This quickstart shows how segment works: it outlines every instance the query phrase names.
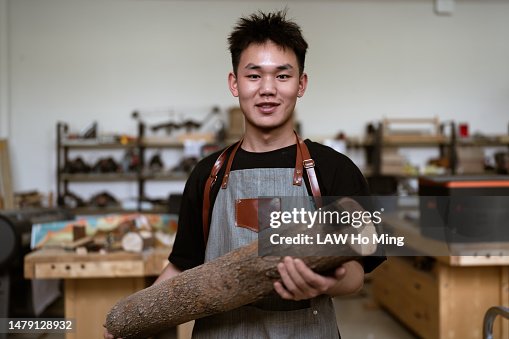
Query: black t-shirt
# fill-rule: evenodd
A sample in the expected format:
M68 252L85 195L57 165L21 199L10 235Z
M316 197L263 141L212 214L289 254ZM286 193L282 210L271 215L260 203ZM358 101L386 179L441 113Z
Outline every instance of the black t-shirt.
M205 245L203 233L202 217L203 197L205 184L220 151L205 158L196 165L186 183L183 194L178 224L178 228L172 252L169 257L169 261L182 270L186 270L204 263L205 251ZM347 157L331 148L309 140L304 140L315 163L315 169L322 196L369 196L369 191L366 180L355 164ZM249 152L239 148L232 163L231 171L258 168L294 168L297 148L295 144L277 150L259 153ZM224 164L211 191L211 200L210 214L212 214L213 204L218 192L225 170ZM385 258L375 257L368 257L363 260L364 268L367 273L372 270ZM309 184L306 176L304 176L308 192L311 196Z

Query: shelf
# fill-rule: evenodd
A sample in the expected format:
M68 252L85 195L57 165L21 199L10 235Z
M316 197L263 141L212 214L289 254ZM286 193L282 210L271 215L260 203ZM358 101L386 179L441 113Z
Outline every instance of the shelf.
M502 135L500 136L495 136L483 138L464 138L466 139L460 138L457 142L459 147L460 146L491 146L495 147L500 146L505 146L509 145L509 136Z
M137 143L129 143L125 144L117 143L101 143L93 140L91 141L75 140L77 141L66 141L62 142L60 146L64 148L73 149L79 149L86 150L84 149L96 150L105 149L103 150L118 149L123 149L134 148L138 146Z
M74 208L70 210L76 215L99 215L106 214L127 213L137 213L137 210L127 209L125 209L120 206L106 207L102 207L104 208L91 206L89 207L84 207Z
M383 137L383 145L388 146L398 146L421 147L425 147L441 145L446 145L450 143L448 139L444 136L437 136L433 135L425 136L426 135L420 136L398 135L388 135Z
M159 205L146 205L144 199L147 183L151 181L158 182L185 182L190 174L186 172L172 172L168 169L157 172L148 170L147 150L151 148L182 152L184 151L184 145L187 140L194 140L198 144L209 148L213 145L217 147L222 144L214 143L215 135L210 133L189 133L177 136L145 136L146 125L142 122L138 122L138 132L136 136L121 135L119 139L114 136L101 136L92 139L68 138L68 125L64 123L57 123L57 140L56 144L57 154L56 178L57 184L57 200L61 207L65 207L65 195L73 193L69 186L79 183L94 183L103 190L107 189L107 183L122 183L136 186L137 192L134 204L102 208L89 206L72 209L75 214L98 214L127 213L142 210L147 213L166 212L167 207L164 201ZM132 157L129 161L131 168L143 169L129 172L100 173L96 172L84 173L66 173L70 153L97 151L96 153L104 153L102 151L117 152L120 151L133 151Z
M183 142L180 141L173 138L148 138L146 137L141 139L140 144L141 147L158 148L183 148Z
M166 205L156 205L149 209L141 209L141 212L144 213L152 213L157 214L168 213L168 206Z
M140 147L161 148L183 148L186 141L191 141L202 142L207 145L215 144L215 138L214 134L206 133L202 134L198 134L189 134L184 136L172 137L141 137L140 142Z
M427 147L442 145L450 145L450 140L444 136L431 136L427 137L407 136L385 136L382 141L383 146L387 146ZM459 138L456 142L458 146L505 146L509 145L509 136L502 135L498 136L475 139L469 138L463 139ZM375 145L374 138L370 137L361 138L349 137L347 140L347 147L351 148L372 146Z
M384 137L382 142L382 146L405 147L430 147L442 145L449 145L450 141L444 136L424 136L420 137L414 136L402 136L388 136ZM363 138L365 139L351 138L347 138L347 147L352 148L357 148L370 146L374 146L375 144L374 138L370 137Z
M162 172L155 173L155 172L144 171L141 176L142 181L143 180L162 181L182 181L187 180L188 176L188 173L184 173L182 172L178 173Z
M499 142L502 143L509 145L509 135L502 135L504 136L499 136Z
M69 209L76 215L99 215L114 214L123 213L125 214L142 212L143 213L153 214L168 213L168 209L167 205L155 204L151 209L143 208L139 209L141 210L135 209L127 209L120 206L104 207L105 208L91 206L89 207L81 207Z
M74 182L115 182L136 181L138 178L136 173L94 173L90 174L86 173L75 174L61 173L61 180L65 181Z

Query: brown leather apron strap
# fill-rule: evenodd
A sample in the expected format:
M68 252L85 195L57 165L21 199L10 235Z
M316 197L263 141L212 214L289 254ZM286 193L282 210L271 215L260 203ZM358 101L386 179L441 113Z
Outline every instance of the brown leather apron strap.
M299 140L300 140L298 136L295 131L296 141L296 160L294 174L293 181L293 185L300 186L302 185L303 179L303 162L302 153L299 144Z
M306 171L308 178L313 197L314 197L316 208L322 207L322 202L320 189L318 181L314 167L315 167L315 164L304 141L297 135L297 154L301 154L302 161L301 166L303 166ZM297 166L295 171L297 172Z
M207 180L205 185L203 201L202 218L203 232L205 244L207 243L208 236L209 232L209 223L210 201L210 191L217 179L217 176L225 161L227 156L228 150L235 146L235 152L242 140L240 140L237 144L233 144L229 146L220 154L215 163Z
M242 138L235 146L230 155L228 160L227 165L224 176L223 177L221 188L224 189L228 188L227 187L228 180L232 164L232 163L237 151L241 144L243 140Z

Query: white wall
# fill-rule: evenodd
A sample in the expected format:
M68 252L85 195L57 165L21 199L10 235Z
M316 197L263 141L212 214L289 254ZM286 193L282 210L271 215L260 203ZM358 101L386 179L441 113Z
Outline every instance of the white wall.
M9 83L8 46L8 7L7 0L0 0L0 138L8 138L9 122L9 97L8 93L9 87Z
M15 190L37 189L45 192L55 189L55 125L58 120L70 122L72 128L79 129L96 119L103 131L135 132L135 124L129 114L136 109L148 110L173 107L176 111L220 105L225 108L235 104L226 86L226 76L231 67L225 38L238 17L258 9L280 9L288 4L290 14L301 26L310 45L307 66L310 82L307 92L298 105L298 118L302 121L304 136L329 136L341 131L360 136L366 123L384 117L421 117L434 116L468 122L472 129L488 133L506 133L509 115L509 0L457 0L454 14L449 17L434 14L432 0L246 1L96 0L0 0L0 11L8 10L8 65L0 69L1 74L9 73L7 89L1 88L0 93L10 93L9 107L0 109L0 123L10 120L9 134L11 145ZM0 20L0 29L5 27L4 20Z

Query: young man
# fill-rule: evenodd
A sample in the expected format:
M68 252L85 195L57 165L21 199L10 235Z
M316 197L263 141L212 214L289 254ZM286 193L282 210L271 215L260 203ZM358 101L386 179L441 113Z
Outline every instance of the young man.
M260 13L240 19L229 38L233 70L228 76L229 90L237 98L245 118L245 133L237 148L226 151L227 158L210 190L210 207L204 209L204 194L212 170L219 154L214 154L206 158L195 167L186 184L179 219L179 226L169 263L155 283L170 278L183 271L209 261L257 239L257 233L251 229L237 226L235 206L237 200L255 199L261 196L314 196L317 189L323 196L360 196L369 194L365 179L355 165L346 157L325 146L307 140L300 144L293 129L296 100L304 95L308 82L304 67L307 44L298 25L285 19L285 12ZM195 338L339 338L331 297L353 293L362 288L365 270L372 270L378 262L366 260L362 263L355 261L346 262L329 277L312 272L300 259L287 257L277 266L282 279L274 284L275 296L228 312L196 320L193 334ZM298 163L296 159L302 147L308 149L315 164L316 177L310 178L301 172L296 178ZM203 222L209 230L204 238Z

